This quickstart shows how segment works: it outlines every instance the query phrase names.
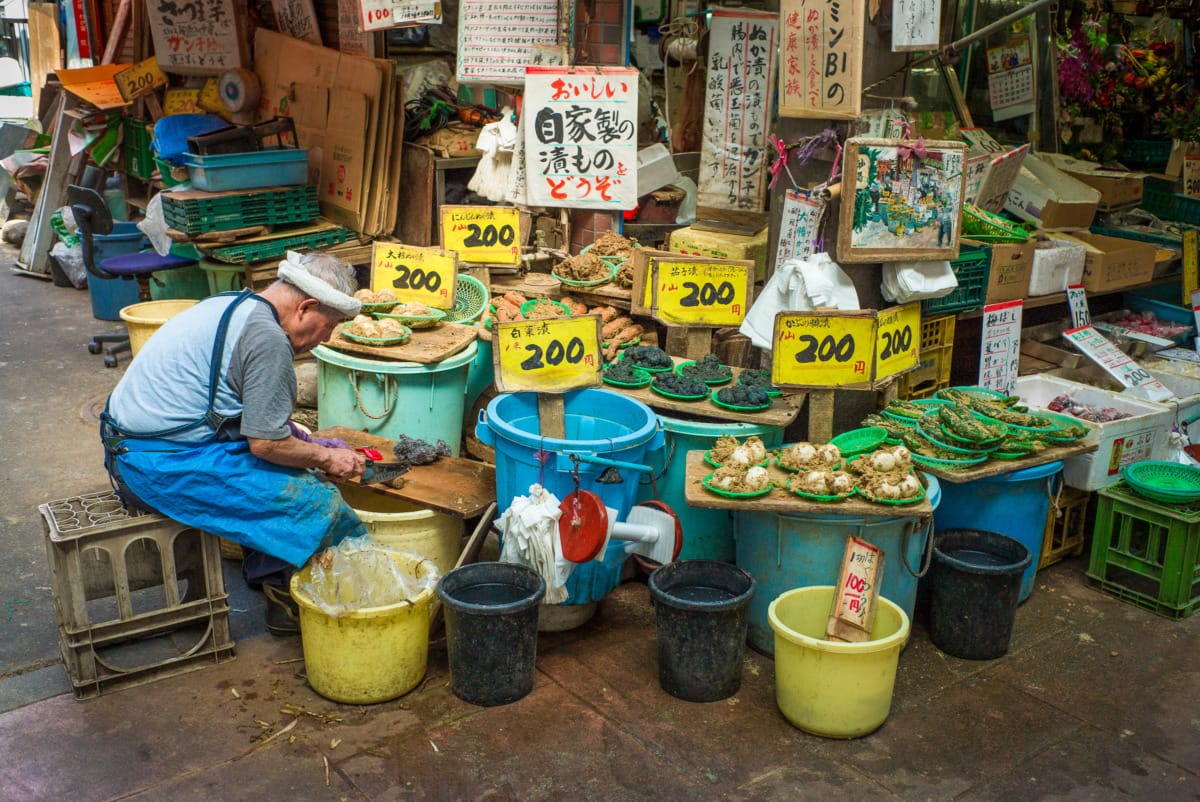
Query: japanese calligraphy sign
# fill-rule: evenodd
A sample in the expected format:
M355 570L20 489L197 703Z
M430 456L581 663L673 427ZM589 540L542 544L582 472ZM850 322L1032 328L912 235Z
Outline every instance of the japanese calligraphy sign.
M361 32L363 12L359 0L338 0L338 50L346 54L369 57L375 57L374 37L369 33Z
M861 114L862 77L865 3L842 0L780 0L780 18L782 29L779 97L780 101L780 116L823 119L855 119Z
M838 236L837 262L874 262L954 259L958 256L963 196L965 188L966 149L962 142L940 141L911 141L864 138L853 138L846 141L841 193L842 205Z
M869 631L873 622L879 588L882 582L885 554L880 548L856 537L852 537L847 540L830 615L826 628L826 635L829 640L845 642L864 642L870 639Z
M277 30L293 38L303 40L318 45L322 44L319 27L314 6L313 0L270 0L275 14Z
M1087 301L1085 287L1081 284L1074 284L1067 287L1067 298L1073 328L1091 325L1090 311Z
M511 207L462 206L442 206L441 211L441 235L443 248L457 252L460 260L471 263L516 265L520 263L520 218L518 209Z
M983 310L983 322L981 338L978 385L1010 395L1015 387L1019 369L1022 312L1024 303L1020 300L986 305Z
M627 68L578 68L544 66L527 68L523 116L528 204L536 206L623 210L637 206L637 128L638 70Z
M891 49L895 52L936 49L939 44L941 9L941 0L895 0L893 7L893 15Z
M675 259L653 259L649 261L649 275L646 280L650 291L650 312L656 319L671 325L712 327L740 326L750 305L755 274L754 262L742 261L696 260L676 257Z
M461 82L519 85L525 80L525 66L537 63L535 45L558 45L559 0L461 0L458 25L457 79Z
M774 90L774 58L778 40L777 21L774 14L750 10L717 8L712 12L709 39L704 118L697 200L699 207L749 212L763 212L769 182L767 140Z
M912 304L883 311L866 310L783 312L776 315L772 343L772 382L777 386L792 388L832 388L871 389L882 379L916 367L919 332L919 304Z
M582 388L599 386L602 380L601 321L599 314L572 317L497 323L494 344L495 384L503 392L530 392L559 393Z
M814 253L815 241L818 235L818 225L821 214L821 205L819 199L806 190L787 190L781 215L775 264L776 268L791 259L802 258Z
M131 101L156 89L167 84L167 78L160 68L155 57L151 57L145 60L114 74L113 79L122 97L127 101Z
M457 254L436 248L426 248L376 241L374 245L371 272L371 288L375 292L385 289L391 290L403 302L419 302L431 307L450 310L454 305L457 280Z
M1151 401L1162 401L1174 397L1173 393L1148 371L1119 349L1092 326L1086 325L1063 332L1063 338L1080 350L1126 388L1137 388L1138 394Z
M361 31L372 31L408 25L423 24L442 24L442 3L438 0L359 0Z
M206 75L215 74L243 66L246 60L234 8L233 0L148 0L146 6L147 20L152 33L155 53L160 67L167 73Z
M973 204L990 212L999 213L1003 208L1009 193L1017 179L1026 156L1031 146L1027 143L1006 153L1001 154L990 161L986 173L982 179Z

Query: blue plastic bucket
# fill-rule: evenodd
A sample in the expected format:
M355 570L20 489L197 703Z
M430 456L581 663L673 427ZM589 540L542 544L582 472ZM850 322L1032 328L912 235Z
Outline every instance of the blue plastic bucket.
M1023 572L1019 601L1024 601L1031 594L1040 557L1049 505L1062 469L1062 462L1058 461L994 477L962 483L944 483L942 503L935 516L935 532L953 529L968 529L992 531L1009 536L1024 545L1032 555L1031 563Z
M599 389L587 389L564 394L565 439L543 438L539 429L536 393L501 394L492 400L476 424L476 438L495 449L497 500L500 511L507 510L515 497L527 495L531 484L540 483L561 500L575 489L573 473L577 464L580 489L595 493L624 520L633 505L641 473L625 468L616 468L622 481L614 483L597 481L611 466L587 460L615 461L647 467L652 455L663 447L664 437L654 413L647 405L623 395ZM569 605L584 604L600 600L619 584L621 570L627 557L624 542L614 539L607 547L602 562L590 562L575 567L566 585ZM583 458L576 464L571 458L571 454Z
M765 512L737 511L735 519L736 564L754 576L760 589L750 604L748 641L756 649L768 655L774 654L774 632L769 624L768 611L771 601L793 588L836 584L847 539L856 536L882 549L885 555L884 576L878 593L893 602L911 619L916 601L919 575L927 570L931 556L931 521L909 517L871 517L836 515L808 515ZM928 498L936 511L942 499L939 480L926 474Z
M709 450L720 436L729 435L741 440L757 434L769 449L782 444L783 427L760 424L725 422L720 423L686 420L659 415L659 420L665 432L665 444L661 457L652 460L659 499L669 505L679 518L683 531L683 544L678 560L715 560L731 562L735 559L732 512L728 510L704 509L688 506L685 499L686 459L689 450ZM643 475L637 497L638 502L654 499L654 490L648 478Z
M134 304L140 301L137 281L132 278L102 279L90 273L88 277L89 293L94 317L103 320L120 321L120 308ZM149 243L134 222L115 221L111 235L93 235L94 265L101 267L104 260L114 256L136 253Z
M438 363L426 364L360 358L319 346L312 351L318 362L318 426L322 428L339 425L394 439L402 434L432 443L444 439L455 456L459 454L462 431L464 401L468 367L477 352L473 342L467 349Z

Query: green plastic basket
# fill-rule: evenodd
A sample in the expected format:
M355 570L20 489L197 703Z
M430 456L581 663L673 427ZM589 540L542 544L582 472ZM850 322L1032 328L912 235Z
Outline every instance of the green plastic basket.
M320 215L316 187L311 185L250 190L243 193L208 197L204 195L185 197L183 193L166 193L163 197L163 211L165 220L171 228L189 234L264 225L280 226L311 221ZM170 165L156 159L166 184L170 187L169 174Z
M831 444L837 446L843 457L848 458L876 449L887 439L887 430L880 427L864 427L843 432L830 440Z
M953 460L929 457L912 452L911 456L914 462L927 467L949 470L961 469L979 464L987 460L989 455L985 454L973 459Z
M361 305L361 309L360 313L366 315L377 315L390 312L391 309L400 304L400 301L393 301L373 303L363 302Z
M1180 222L1193 226L1200 226L1200 199L1173 192L1173 185L1165 181L1154 181L1149 179L1144 182L1144 188L1141 208L1164 220Z
M152 136L148 129L150 122L127 116L123 118L123 146L124 168L127 174L142 180L150 180L155 169L151 148Z
M766 488L759 491L751 492L735 492L718 489L710 485L710 480L714 474L710 473L702 479L703 486L712 493L731 499L738 499L755 498L760 497L769 493L774 489L774 482L769 482Z
M996 438L980 443L978 448L967 448L960 445L965 441L961 438L955 438L961 444L957 445L947 442L950 438L941 439L937 435L943 435L948 433L939 422L925 416L918 420L916 430L919 435L937 447L952 453L976 456L986 454L998 447L1001 438Z
M806 500L822 503L835 503L843 501L856 494L857 487L846 493L834 495L829 495L813 494L805 491L799 490L792 486L792 482L797 476L793 475L787 479L786 487L790 492L797 496Z
M718 395L721 391L720 389L714 389L709 396L712 403L716 406L723 409L736 412L757 412L766 410L771 408L773 402L768 396L768 400L765 404L749 406L745 406L732 404L719 400Z
M1022 243L1028 240L1028 234L1024 229L1000 216L969 204L963 204L963 234L969 238L989 242L997 242Z
M960 256L949 262L959 285L945 297L922 300L922 316L946 313L971 311L982 307L987 291L990 270L991 254L990 246L977 246L963 244L960 248Z
M713 387L723 385L732 381L733 377L732 369L727 366L724 366L728 372L726 376L715 379L699 379L705 382L708 386ZM675 373L681 377L685 377L684 369L688 366L696 364L696 360L690 360L679 363L675 367Z
M559 275L551 270L551 276L561 283L569 287L584 288L599 286L605 284L610 283L615 279L619 266L613 264L602 257L598 257L608 269L608 275L602 278L593 280L584 280L570 279Z
M704 461L709 465L716 468L723 467L722 463L718 462L711 457L711 449L704 451ZM769 465L771 457L770 456L756 464L757 467L766 467Z
M471 275L459 273L456 282L454 307L446 314L445 322L466 323L476 321L488 307L489 299L489 291L483 283Z
M1189 504L1200 500L1200 469L1178 463L1163 461L1145 461L1128 465L1122 468L1122 476L1126 482L1136 493L1152 500L1170 504Z
M412 332L406 329L406 333L396 337L382 338L371 338L353 334L345 330L349 323L347 323L342 326L340 333L346 339L356 343L375 346L390 346L403 344L409 340Z
M704 400L707 396L707 392L695 395L682 395L663 390L652 382L649 386L652 391L664 397L674 400L691 402Z
M547 303L555 305L564 312L564 316L571 316L571 309L563 303L549 299L531 299L520 305L521 314L526 317L540 303Z
M433 326L445 319L446 313L442 310L430 308L431 315L412 315L388 313L376 313L376 317L393 319L397 320L410 329L419 329L428 328Z

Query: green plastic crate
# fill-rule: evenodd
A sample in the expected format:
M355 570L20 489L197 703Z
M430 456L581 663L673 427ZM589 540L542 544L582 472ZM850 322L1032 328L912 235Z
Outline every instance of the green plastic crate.
M1173 145L1171 140L1135 140L1126 140L1121 150L1119 160L1128 167L1135 169L1149 169L1155 172L1161 172L1166 166L1169 160Z
M316 187L312 185L272 189L215 197L194 197L180 198L166 195L163 202L164 218L170 227L188 234L193 234L263 225L284 225L307 222L319 217L319 210Z
M969 311L982 307L987 291L991 258L991 248L987 246L976 246L963 244L960 249L960 256L950 263L958 281L958 287L947 296L922 301L922 315Z
M213 249L210 255L213 259L230 264L242 264L284 257L289 250L307 250L316 249L344 242L354 236L354 232L343 228L333 228L312 233L292 236L284 236L258 242L227 246Z
M148 129L150 122L126 116L123 120L123 142L125 173L141 180L150 180L156 168L151 149L152 135Z
M1100 490L1086 581L1090 585L1134 605L1172 619L1184 618L1200 610L1200 504L1170 505L1140 497L1123 481Z
M1200 226L1200 198L1192 198L1163 187L1162 182L1153 182L1146 180L1144 187L1141 208L1164 220L1180 222L1192 226Z

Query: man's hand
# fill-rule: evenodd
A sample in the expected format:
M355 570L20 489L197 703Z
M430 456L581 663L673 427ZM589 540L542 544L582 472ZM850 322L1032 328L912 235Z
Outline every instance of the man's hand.
M339 448L329 448L290 436L277 440L248 438L250 450L256 456L268 462L286 467L299 468L316 468L322 470L332 478L338 480L348 480L363 475L365 468L365 458L357 452Z
M331 477L338 480L349 480L363 475L365 471L365 459L362 454L341 448L325 448L327 464L321 468Z

